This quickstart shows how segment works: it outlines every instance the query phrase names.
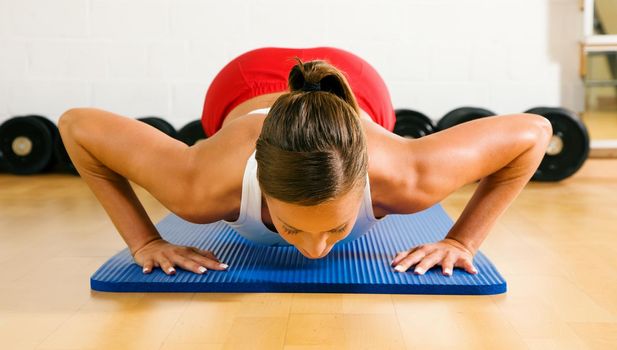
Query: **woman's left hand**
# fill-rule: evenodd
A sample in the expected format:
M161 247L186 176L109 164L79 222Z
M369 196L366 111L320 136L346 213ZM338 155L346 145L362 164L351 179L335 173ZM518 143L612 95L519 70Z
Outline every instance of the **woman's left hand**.
M423 244L403 252L399 252L391 263L391 266L395 266L395 271L404 272L411 266L416 265L413 273L422 275L431 268L436 265L442 265L442 274L448 276L452 275L454 267L459 267L464 269L471 274L477 274L477 270L473 265L473 258L474 254L461 243L456 240L450 238L446 238L438 242L427 244Z

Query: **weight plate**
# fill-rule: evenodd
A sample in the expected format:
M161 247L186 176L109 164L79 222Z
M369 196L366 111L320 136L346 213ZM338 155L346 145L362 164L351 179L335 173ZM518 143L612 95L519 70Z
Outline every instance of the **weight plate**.
M39 173L47 169L53 163L53 154L52 150L53 142L53 137L52 133L49 129L46 122L37 117L28 116L12 117L0 126L0 149L4 157L7 170L15 174L23 175Z
M46 126L52 135L53 145L57 143L60 138L60 134L58 128L54 122L43 116L39 115L26 115L23 117L30 117L35 118L43 122ZM52 146L52 158L50 162L43 171L46 171L51 169L59 163L59 160L54 151Z
M150 125L168 135L174 138L177 138L177 132L173 126L169 123L163 119L158 117L144 117L136 119Z
M453 126L484 117L493 116L497 114L489 110L483 108L473 107L461 107L453 110L449 112L437 122L436 130L444 130Z
M0 172L5 172L7 171L6 160L5 162L4 158L1 148L0 150Z
M396 121L393 132L401 137L415 138L419 138L430 134L434 132L434 126L432 120L427 116L417 111L408 109L395 109Z
M61 137L58 137L54 145L54 154L58 161L62 170L74 175L79 175L71 159L66 150L65 146Z
M7 171L6 166L6 161L4 159L4 155L2 154L2 150L0 150L0 173L3 173Z
M33 115L30 117L35 117L45 122L48 127L52 132L54 138L53 147L53 153L54 161L58 166L58 170L67 172L74 175L79 175L72 162L66 150L57 125L45 117Z
M194 145L198 141L202 139L206 139L206 137L202 124L200 120L196 120L190 122L181 128L178 132L178 140L179 140L190 146Z
M553 129L553 136L542 161L531 179L538 181L560 181L571 176L580 169L588 157L590 148L590 142L587 129L574 112L558 107L536 107L523 112L534 114L542 115L550 121Z

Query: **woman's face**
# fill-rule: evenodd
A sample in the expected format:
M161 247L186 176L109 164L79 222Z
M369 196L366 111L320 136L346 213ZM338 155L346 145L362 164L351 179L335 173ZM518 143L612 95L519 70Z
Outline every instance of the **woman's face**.
M325 257L330 251L335 243L345 238L353 229L361 204L363 191L350 191L349 193L326 203L313 206L303 206L286 203L264 195L273 223L277 230L286 241L293 245L307 258L316 259Z

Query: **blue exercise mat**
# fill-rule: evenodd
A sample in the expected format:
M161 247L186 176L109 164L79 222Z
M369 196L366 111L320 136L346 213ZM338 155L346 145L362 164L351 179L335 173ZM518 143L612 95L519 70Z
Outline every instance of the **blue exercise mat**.
M101 266L91 277L91 289L99 291L122 292L299 292L344 293L419 294L497 294L506 292L506 282L489 260L479 251L475 257L474 263L478 271L478 275L471 275L461 269L455 269L452 277L442 276L440 267L433 268L424 275L415 275L412 268L402 274L390 267L390 263L397 251L403 251L419 244L438 241L446 235L453 223L440 204L418 213L409 215L389 215L364 235L353 241L335 246L327 256L317 260L306 258L294 246L265 246L255 244L242 237L226 224L222 222L203 225L189 223L172 214L160 221L156 226L163 238L175 244L193 246L212 251L221 261L230 265L227 271L210 270L200 275L177 268L175 275L167 276L159 267L149 274L143 274L141 267L134 263L128 248L122 250Z

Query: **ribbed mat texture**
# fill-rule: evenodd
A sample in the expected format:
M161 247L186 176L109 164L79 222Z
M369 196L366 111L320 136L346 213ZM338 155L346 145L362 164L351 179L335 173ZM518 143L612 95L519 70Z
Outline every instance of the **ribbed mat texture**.
M221 261L230 265L227 271L208 270L205 274L200 275L177 268L175 275L169 276L157 268L150 274L143 274L141 267L133 262L128 249L122 250L101 266L91 277L91 289L99 291L122 292L307 292L330 293L429 294L498 294L506 291L506 282L489 260L479 251L473 261L479 273L474 276L456 268L452 277L443 276L439 267L430 270L423 276L413 274L413 267L404 273L397 272L388 265L398 251L406 250L421 243L434 242L443 238L454 223L439 204L419 213L408 215L389 215L366 234L352 242L336 245L326 257L317 260L305 258L294 246L263 246L254 244L239 235L224 222L202 225L189 223L172 214L160 221L156 226L163 238L176 244L193 246L212 251Z

